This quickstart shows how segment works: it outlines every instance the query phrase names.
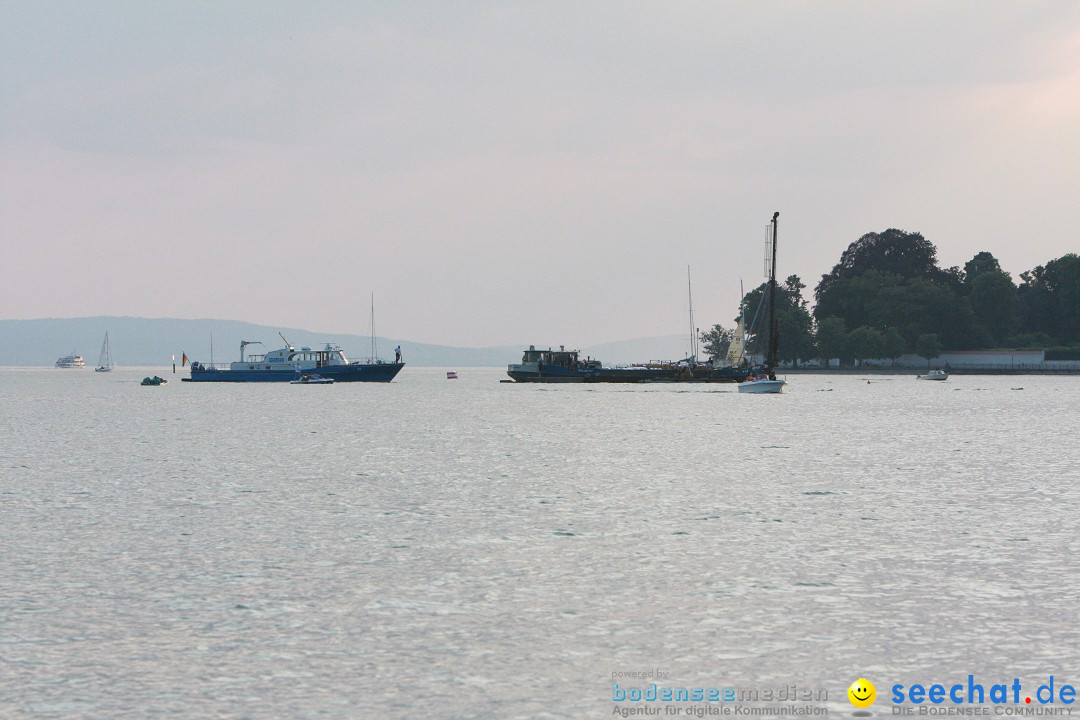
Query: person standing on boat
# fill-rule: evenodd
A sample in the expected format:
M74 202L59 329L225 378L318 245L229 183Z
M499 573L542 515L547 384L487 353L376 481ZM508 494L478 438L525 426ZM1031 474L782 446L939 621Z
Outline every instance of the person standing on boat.
M400 345L395 348L395 363L400 363L401 361L401 349Z

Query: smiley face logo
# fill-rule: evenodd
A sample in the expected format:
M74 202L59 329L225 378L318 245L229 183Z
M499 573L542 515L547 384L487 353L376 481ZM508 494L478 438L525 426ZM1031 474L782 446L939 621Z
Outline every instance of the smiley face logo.
M860 678L849 687L848 694L849 701L857 708L865 708L870 706L876 700L876 689L874 685L864 678Z

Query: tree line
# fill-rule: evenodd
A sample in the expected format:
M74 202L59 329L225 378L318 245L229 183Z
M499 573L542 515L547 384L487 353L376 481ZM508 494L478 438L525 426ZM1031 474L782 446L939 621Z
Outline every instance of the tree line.
M962 267L939 268L936 247L919 233L892 229L867 234L850 244L831 271L823 276L814 291L815 304L811 312L801 292L807 287L796 274L777 284L777 316L780 336L778 357L787 363L838 358L846 364L872 358L894 359L911 352L932 359L945 350L973 350L997 348L1078 348L1062 355L1080 354L1080 256L1070 253L1021 274L1018 286L990 252L979 252ZM767 297L767 282L744 295L737 316L759 331L747 337L748 352L763 353L765 340L763 299ZM700 334L704 349L713 358L723 357L734 331L719 323Z

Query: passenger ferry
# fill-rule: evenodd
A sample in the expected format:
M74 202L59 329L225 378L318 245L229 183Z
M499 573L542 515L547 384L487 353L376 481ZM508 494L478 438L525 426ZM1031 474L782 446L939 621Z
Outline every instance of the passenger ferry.
M61 357L56 361L55 366L59 368L85 368L85 363L83 357L76 354L73 350L72 355Z
M295 348L282 336L287 346L261 355L250 355L245 358L245 347L258 342L241 341L240 361L226 364L211 364L195 361L191 362L190 378L182 378L186 382L290 382L305 374L310 375L316 374L337 382L390 382L405 365L399 359L393 363L374 358L364 361L349 361L339 346L328 343L324 349L318 350L307 347Z

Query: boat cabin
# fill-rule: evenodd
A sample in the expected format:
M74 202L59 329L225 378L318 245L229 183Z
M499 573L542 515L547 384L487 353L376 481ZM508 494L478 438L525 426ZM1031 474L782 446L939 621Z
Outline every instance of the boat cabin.
M339 346L328 343L323 350L315 350L307 346L299 348L289 347L268 352L262 355L250 355L246 360L230 363L230 370L292 370L299 369L308 370L329 366L346 365L350 363Z
M541 369L557 367L576 370L590 368L599 368L601 365L600 361L588 359L584 361L579 360L579 351L566 351L563 345L558 352L551 349L543 350L538 350L530 344L529 350L524 351L521 366L535 366Z

